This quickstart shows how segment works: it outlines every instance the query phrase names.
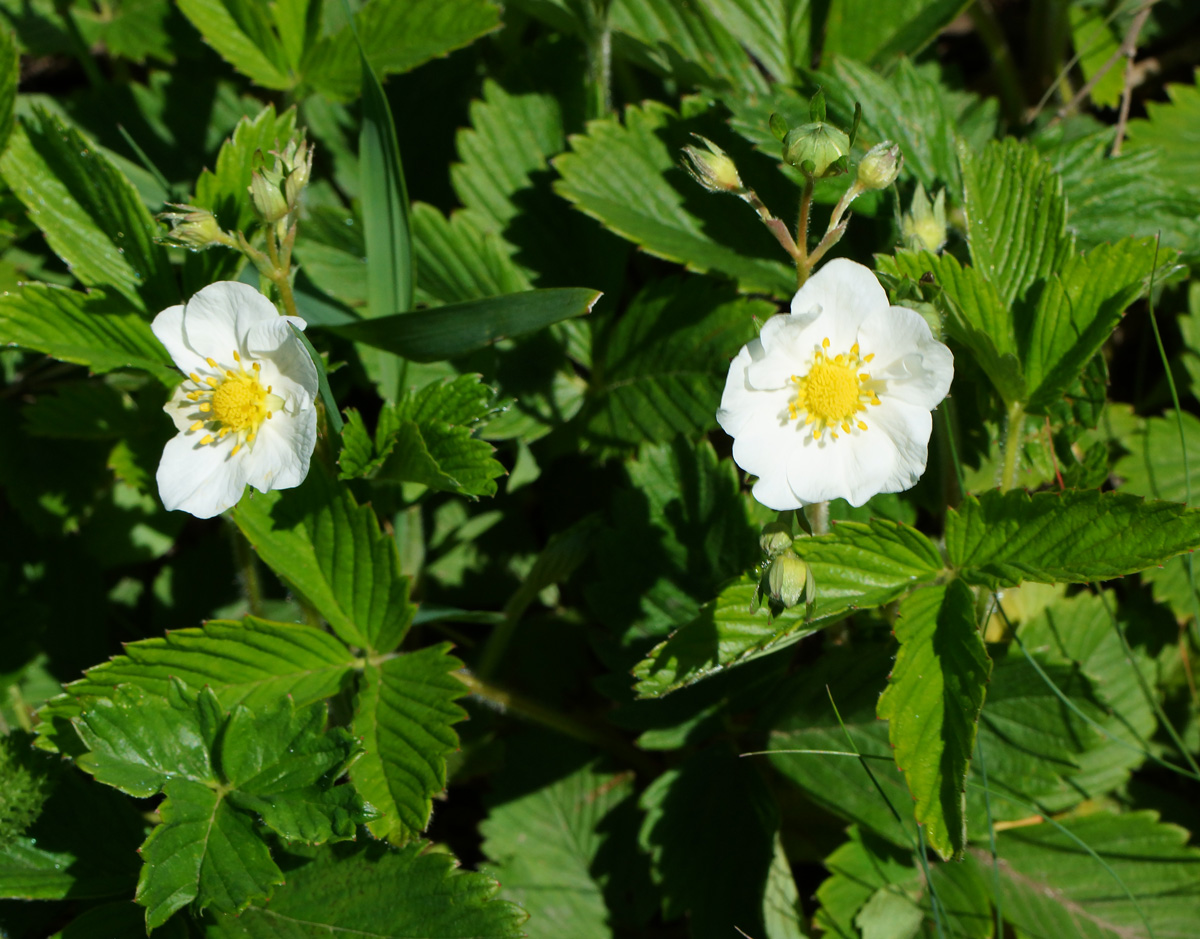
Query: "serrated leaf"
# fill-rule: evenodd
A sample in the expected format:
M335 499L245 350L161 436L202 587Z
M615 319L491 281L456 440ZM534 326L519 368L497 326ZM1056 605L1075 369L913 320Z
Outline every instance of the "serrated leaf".
M289 939L325 939L331 931L350 930L382 939L409 939L414 936L469 937L476 939L519 939L526 915L513 904L493 898L498 887L494 880L482 874L454 871L457 862L449 853L428 851L425 843L419 842L394 851L375 846L344 855L322 850L313 861L289 870L287 885L276 890L269 906L252 906L236 917L222 915L209 925L206 934L211 939L255 939L264 935L285 936Z
M1089 95L1094 106L1111 108L1117 107L1125 84L1119 56L1122 38L1111 27L1103 7L1072 7L1068 10L1073 44L1085 80L1093 82ZM1108 68L1102 76L1098 74L1101 68Z
M663 917L669 921L690 912L690 932L697 939L727 937L736 926L751 935L764 935L763 900L774 854L774 837L779 824L778 809L765 782L752 762L710 747L691 756L679 768L666 771L647 788L640 799L646 814L640 841L651 853L653 874L663 889Z
M808 66L810 60L809 37L811 26L811 3L807 0L713 0L707 6L709 13L731 33L754 59L779 83L795 84L801 69Z
M943 935L955 939L991 939L993 922L980 872L961 864L930 864L931 881L938 898L938 915L933 913L929 888L913 855L888 844L870 832L851 827L849 840L827 857L824 864L831 874L816 891L820 906L813 921L830 936L839 939L898 939L902 937Z
M786 610L774 617L768 604L757 605L759 579L750 575L745 575L722 591L716 600L704 605L697 616L655 647L633 669L638 697L646 698L659 697L740 664L793 644L820 628L806 619L803 605Z
M375 445L378 467L375 479L382 483L416 482L431 488L476 496L492 496L496 491L495 478L504 474L504 467L492 457L494 447L476 436L478 429L494 414L493 391L479 381L480 375L470 374L446 381L431 383L419 391L409 393L396 405L386 405L380 416Z
M1066 231L1066 206L1060 178L1034 147L1007 137L1004 141L989 143L980 154L972 153L965 145L958 148L964 189L964 211L967 217L967 240L973 267L994 286L1004 307L1009 309L1032 285L1059 270L1072 250Z
M134 309L152 314L178 301L178 293L165 248L155 243L158 228L132 185L102 152L76 130L40 109L14 129L0 162L0 171L12 190L25 206L31 221L42 230L51 249L61 257L82 284L102 288L123 296Z
M1200 149L1200 71L1196 71L1191 85L1175 83L1165 86L1170 103L1151 101L1146 102L1147 118L1130 121L1127 127L1131 150L1155 151L1160 155L1159 171L1154 180L1156 187L1169 193L1189 193L1194 198L1200 196L1200 183L1189 166Z
M445 55L500 27L500 7L491 0L407 0L401 3L367 3L354 16L366 59L381 80L387 75L411 70L425 62ZM362 76L358 48L350 27L346 25L320 42L313 51L304 78L325 94L341 99L350 99L360 92Z
M609 939L612 935L602 879L595 871L614 822L614 812L634 796L631 774L601 773L593 763L494 807L480 826L484 853L493 863L487 870L501 881L503 895L518 903L532 915L524 929L532 939L556 939L567 934L577 939Z
M1057 402L1108 338L1123 316L1125 309L1141 292L1154 267L1157 252L1154 239L1126 239L1116 244L1097 246L1085 254L1072 254L1058 267L1037 298L1027 333L1021 344L1026 376L1027 410L1036 414Z
M445 305L432 310L392 315L327 328L341 336L419 362L434 362L466 355L501 339L535 331L562 320L588 314L601 293L583 288L551 288Z
M382 532L371 507L358 506L348 488L328 479L316 466L299 488L285 491L276 490L241 501L231 515L265 563L304 597L325 619L344 642L382 653L394 649L408 631L414 608L408 601L409 580L401 574L395 540Z
M1114 468L1115 474L1123 479L1121 486L1123 492L1176 502L1187 502L1189 494L1193 504L1200 495L1200 484L1193 481L1189 487L1189 474L1200 468L1200 419L1189 413L1169 410L1161 417L1147 418L1119 441L1129 451L1118 460ZM1180 429L1184 440L1181 447Z
M39 712L38 745L49 750L56 748L62 720L77 716L86 700L110 696L114 685L131 684L165 698L174 677L193 687L210 687L225 709L241 703L253 709L290 696L299 707L330 697L344 687L359 660L337 639L319 628L298 624L276 623L248 616L242 621L207 621L203 627L168 631L167 635L125 644L124 653L85 672L85 677L65 687L64 694L51 700Z
M296 78L288 67L286 52L275 30L270 6L257 0L179 0L179 8L212 47L233 67L262 87L277 90L291 89L296 83Z
M664 105L653 101L626 108L624 125L612 117L588 123L587 134L570 137L571 150L552 161L562 177L554 186L558 193L611 230L637 244L650 254L677 262L699 272L715 271L735 279L742 290L767 292L786 297L795 291L795 276L788 266L776 260L778 248L765 231L756 231L745 223L754 221L751 210L731 199L695 200L695 185L678 166L678 152L688 140L676 113Z
M913 592L901 603L895 633L901 645L889 682L878 703L877 716L889 721L889 739L895 750L895 758L916 801L916 819L924 826L927 842L945 859L961 854L966 842L966 778L991 665L976 626L974 595L959 579L946 586L934 586Z
M1082 490L1030 494L1016 489L1002 494L997 490L966 498L958 508L948 511L945 538L950 563L968 583L997 587L1012 586L1028 580L1045 583L1081 583L1131 574L1200 546L1200 510L1168 502L1149 502L1125 493Z
M532 290L532 285L525 273L510 257L511 249L496 232L479 229L474 220L475 215L459 211L446 218L434 207L418 202L413 205L412 218L415 263L421 274L417 289L418 303L451 304Z
M1043 823L1001 832L997 837L997 849L1003 862L999 867L999 891L1006 917L1030 939L1057 939L1066 935L1083 939L1146 939L1150 937L1187 936L1193 928L1195 907L1200 897L1200 851L1186 846L1188 833L1180 827L1160 823L1155 813L1143 811L1119 815L1101 812L1061 821L1058 827ZM991 861L975 851L971 862L980 870L980 880L992 891Z
M354 733L362 739L366 753L351 769L351 779L358 790L382 815L368 825L375 836L401 842L426 829L432 807L432 797L444 789L446 782L445 756L459 747L453 725L467 716L456 700L467 692L465 686L452 673L463 664L448 654L448 642L366 667L359 687L353 724Z
M825 26L824 55L836 54L870 62L875 67L887 66L899 56L919 52L968 5L964 0L897 0L882 8L867 0L835 0L830 5Z
M4 151L13 128L14 114L14 107L19 79L19 56L14 35L5 30L0 35L0 154Z
M102 373L121 368L143 368L165 383L172 383L178 374L170 364L169 358L143 318L132 312L123 300L107 297L100 291L84 293L44 284L28 284L0 296L0 342L24 347L61 360L87 366L94 372Z
M729 361L741 346L756 336L755 325L775 313L773 303L738 299L732 287L719 288L704 278L665 279L639 292L622 316L606 318L598 330L584 423L585 436L602 445L617 446L666 441L679 434L695 437L713 428Z
M162 791L165 799L158 809L161 821L141 848L144 863L135 899L145 907L147 925L153 929L190 901L233 914L257 898L266 899L283 877L252 823L257 816L286 839L316 842L353 838L357 824L371 817L354 791L332 784L358 753L349 733L338 727L324 734L325 712L323 704L296 711L287 697L253 712L239 704L227 716L210 688L194 695L176 681L165 699L128 685L117 686L109 699L90 700L73 723L88 751L75 759L78 765L100 781L142 798Z

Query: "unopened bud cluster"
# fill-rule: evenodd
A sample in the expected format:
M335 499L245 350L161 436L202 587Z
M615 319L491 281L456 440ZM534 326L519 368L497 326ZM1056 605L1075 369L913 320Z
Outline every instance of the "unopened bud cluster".
M172 211L160 213L157 218L171 222L172 228L169 234L162 239L165 243L194 250L201 250L216 244L230 245L234 243L232 237L221 229L213 213L206 209L187 204L168 204Z
M301 194L311 176L313 150L302 137L290 141L282 151L271 151L274 161L268 168L265 158L259 150L255 155L255 166L249 189L255 210L261 220L268 224L280 221L297 211Z

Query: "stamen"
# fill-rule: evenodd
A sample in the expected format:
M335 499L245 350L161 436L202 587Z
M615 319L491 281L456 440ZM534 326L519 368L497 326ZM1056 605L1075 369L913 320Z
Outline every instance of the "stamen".
M197 373L193 372L189 374L189 378L194 382L199 384L201 383L201 379Z
M189 432L193 432L198 430L205 426L205 421L200 420L193 423L189 428Z
M204 380L206 384L215 389L220 383L218 379L212 377L208 377Z
M211 411L211 403L205 402L198 405L198 409L202 412L207 412Z
M238 352L236 350L231 353L235 362L241 362L241 358Z
M214 437L211 435L207 435L200 440L200 445L206 445L210 444L214 441Z
M218 363L211 357L207 357L205 361L211 368L218 368Z

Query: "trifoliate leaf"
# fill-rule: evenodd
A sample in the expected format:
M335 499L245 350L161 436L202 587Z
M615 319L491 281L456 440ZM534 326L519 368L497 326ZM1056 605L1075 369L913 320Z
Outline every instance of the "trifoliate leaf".
M974 748L977 723L991 666L976 625L974 595L959 579L947 586L928 587L910 594L901 604L895 632L901 646L889 682L878 703L878 716L889 721L889 739L895 750L895 759L916 801L915 817L925 828L926 841L946 859L962 853L967 838L966 785L968 768Z
M1084 490L1030 494L1015 490L1003 494L996 490L968 497L947 515L945 542L950 563L968 583L985 585L991 588L1016 585L1028 580L1044 583L1076 583L1107 579L1133 573L1200 546L1200 510L1168 502L1149 502L1125 493Z
M455 857L442 851L429 851L427 843L417 842L397 851L376 845L347 852L322 849L311 862L289 869L286 885L276 890L269 905L255 905L234 916L216 916L205 933L212 939L255 939L265 935L302 939L325 939L333 932L346 931L380 939L410 939L416 937L471 937L475 939L519 939L526 916L516 905L494 898L498 884L483 874L455 871Z
M299 489L273 491L242 500L231 515L265 563L304 597L328 622L338 636L348 643L381 652L394 650L407 631L415 608L408 601L408 579L400 574L396 541L382 532L371 508L357 505L347 486L337 485L315 466Z
M0 169L14 194L24 203L32 221L42 230L51 248L61 257L81 283L123 296L134 310L153 313L178 301L178 292L165 248L154 242L158 228L133 186L91 141L46 112L37 111L14 130L0 163Z
M188 902L234 914L255 898L266 899L283 877L253 825L257 817L285 839L315 843L353 838L357 824L374 816L352 789L332 785L359 753L349 734L339 727L322 734L326 714L322 704L296 711L286 698L252 712L240 704L227 715L210 688L195 695L176 680L165 699L129 685L118 685L109 699L92 699L73 723L88 752L75 758L78 765L98 780L139 798L162 792L166 798L158 808L161 821L141 848L144 863L135 899L146 908L147 927L155 928Z
M355 704L353 731L362 740L366 753L351 769L351 778L356 788L381 814L369 826L374 835L400 842L426 829L432 808L432 797L440 793L446 786L446 756L458 748L458 738L452 726L467 716L456 700L467 692L465 686L452 674L462 663L448 654L449 644L444 643L386 660L381 665L366 665Z

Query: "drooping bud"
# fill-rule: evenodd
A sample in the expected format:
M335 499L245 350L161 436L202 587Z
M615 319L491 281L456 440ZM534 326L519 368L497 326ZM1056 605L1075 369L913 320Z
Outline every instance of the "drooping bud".
M160 213L157 217L161 220L170 221L172 225L171 232L160 239L165 243L195 250L204 249L216 244L232 244L230 237L221 230L214 215L209 210L186 204L168 204L173 211Z
M859 163L855 184L864 191L881 190L891 186L899 176L903 163L903 158L899 146L890 141L884 141L869 150Z
M683 152L687 158L684 166L696 181L710 192L726 192L740 194L745 188L733 160L718 146L711 141L697 134L691 134L705 145L707 152L692 146L683 147Z
M832 125L822 122L816 122L803 125L788 132L783 144L783 157L786 162L800 169L805 175L815 178L834 176L846 171L844 157L849 153L850 144L848 135Z
M803 597L807 603L812 601L815 588L809 565L790 550L785 550L773 560L768 575L768 585L771 597L787 608L797 605Z
M937 254L944 246L947 239L947 225L945 205L945 189L939 190L931 203L922 185L918 182L914 193L909 212L901 220L902 233L906 244L913 249L925 249Z

